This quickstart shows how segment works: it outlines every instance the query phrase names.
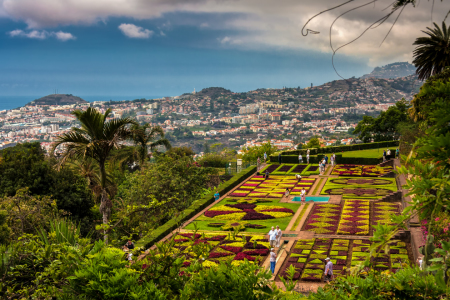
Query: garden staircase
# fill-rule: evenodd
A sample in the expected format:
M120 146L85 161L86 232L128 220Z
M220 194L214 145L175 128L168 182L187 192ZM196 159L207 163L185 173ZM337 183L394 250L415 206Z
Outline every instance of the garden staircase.
M393 192L385 196L378 201L385 202L401 202L402 200L402 192L400 189L399 191Z

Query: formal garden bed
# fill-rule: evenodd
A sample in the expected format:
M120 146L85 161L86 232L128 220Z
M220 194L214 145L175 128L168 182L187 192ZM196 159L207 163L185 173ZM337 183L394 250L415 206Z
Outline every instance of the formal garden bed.
M319 175L318 164L269 164L260 171L261 175L267 171L272 175L294 175L299 174L303 176Z
M342 195L343 198L360 199L380 199L392 193L397 191L397 186L395 178L365 178L343 177L337 178L329 178L323 188L322 187L321 195Z
M312 187L316 179L307 177L303 178L299 181L293 176L275 176L271 175L268 179L264 179L264 176L258 175L253 177L239 187L229 196L234 197L246 197L269 198L275 198L279 199L283 197L287 188L289 188L291 194L296 195L300 195L301 189L304 188L307 192Z
M234 265L239 265L246 259L251 262L261 264L266 258L270 251L270 246L266 238L261 235L237 235L229 233L228 234L202 233L178 233L174 238L174 248L184 254L184 265L188 266L194 261L200 261L204 266L211 267L215 267L222 261L227 261ZM204 249L205 257L198 258L193 251L193 247L200 247Z
M302 230L315 232L317 234L329 234L369 236L373 234L373 228L369 225L377 225L379 222L383 224L391 224L390 218L390 214L399 214L398 204L386 202L375 202L366 200L354 199L342 201L338 204L315 204L304 224Z
M348 272L349 268L357 265L365 260L369 254L369 248L372 243L368 240L333 239L323 238L315 238L311 239L301 239L296 241L288 256L280 269L277 280L281 277L287 278L287 271L291 266L296 268L294 279L306 282L319 282L322 280L325 266L325 258L329 257L333 263L333 270L335 277L343 276ZM385 254L382 250L370 260L374 263L374 269L383 271L388 270L395 272L398 269L403 267L411 262L412 254L411 249L409 244L402 241L394 241L389 246L389 253Z
M389 166L382 167L377 165L361 165L341 164L337 164L334 168L331 175L348 176L372 177L377 177L393 171L393 167Z
M285 230L291 219L300 206L300 204L294 203L278 203L278 199L259 198L248 197L244 198L226 198L217 203L184 228L194 230L196 225L201 230L221 231L228 230L234 230L238 228L240 231L253 232L258 232L267 233L271 226L279 225L282 230Z

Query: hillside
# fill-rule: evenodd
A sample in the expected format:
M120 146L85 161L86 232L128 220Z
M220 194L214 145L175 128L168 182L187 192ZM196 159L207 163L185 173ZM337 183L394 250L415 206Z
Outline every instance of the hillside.
M417 68L411 64L407 62L398 62L390 64L380 67L376 67L372 72L361 77L361 79L370 78L378 78L387 79L403 77L415 74Z
M72 94L51 94L38 99L34 100L27 104L26 105L26 106L37 105L66 105L75 104L86 103L88 102L79 97L71 95Z

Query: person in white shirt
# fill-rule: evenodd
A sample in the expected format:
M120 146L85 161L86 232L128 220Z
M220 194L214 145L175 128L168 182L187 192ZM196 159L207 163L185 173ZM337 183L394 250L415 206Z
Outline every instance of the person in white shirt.
M392 158L390 157L391 155L391 150L389 149L387 149L387 159L388 159Z
M302 187L301 194L301 204L307 203L306 202L306 191L304 187Z
M306 156L307 160L307 164L309 164L309 162L310 156L308 152ZM308 151L309 151L309 150L308 149Z
M270 268L273 275L275 271L276 257L277 257L275 251L275 249L273 248L271 248L270 257Z
M277 234L277 233L273 226L272 227L268 234L269 238L269 241L270 245L272 248L275 247L276 240Z
M298 158L299 160L299 164L302 164L303 163L303 159L301 154L300 153Z
M279 248L281 243L282 232L278 225L276 227L277 236L276 243L276 247Z
M285 192L285 196L286 198L289 197L290 192L289 189L290 188L286 188Z
M333 153L330 158L331 166L334 167L334 159L335 161L334 153Z
M300 174L296 174L295 177L297 179L298 183L302 178Z
M418 265L419 263L419 267L422 271L423 260L423 257L419 257L417 260Z

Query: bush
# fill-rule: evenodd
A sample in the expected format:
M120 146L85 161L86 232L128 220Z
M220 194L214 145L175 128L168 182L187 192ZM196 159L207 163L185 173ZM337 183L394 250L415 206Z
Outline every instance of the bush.
M136 247L148 248L152 246L157 242L176 228L183 222L188 220L209 205L214 202L214 197L215 191L213 191L201 199L194 202L190 207L186 209L178 216L176 216L163 225L153 230L148 234L135 243ZM223 184L218 191L222 195L226 193L235 187L247 178L252 174L256 172L256 166L251 166L237 174L232 178Z
M361 150L373 149L382 148L395 147L399 145L399 141L385 141L383 142L366 143L351 145L331 146L320 148L314 148L310 149L310 155L333 153ZM305 160L307 148L300 150L283 151L281 156L291 155L296 155L297 157L301 153ZM289 163L284 161L282 162ZM298 158L297 161L298 164Z

